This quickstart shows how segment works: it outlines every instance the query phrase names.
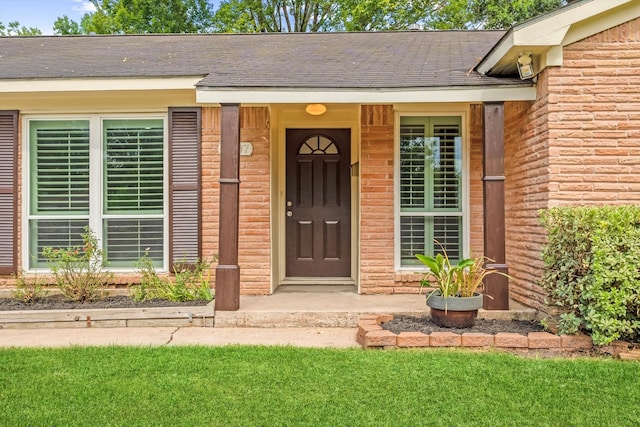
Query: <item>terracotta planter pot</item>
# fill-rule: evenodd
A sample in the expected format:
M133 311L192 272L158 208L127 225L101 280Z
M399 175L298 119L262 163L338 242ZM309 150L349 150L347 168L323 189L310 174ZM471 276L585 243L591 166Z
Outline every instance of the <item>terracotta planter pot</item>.
M478 309L482 308L483 300L483 295L475 293L473 297L451 297L443 298L437 290L427 298L426 304L430 307L432 320L435 323L440 326L454 328L465 328L473 326L477 315Z

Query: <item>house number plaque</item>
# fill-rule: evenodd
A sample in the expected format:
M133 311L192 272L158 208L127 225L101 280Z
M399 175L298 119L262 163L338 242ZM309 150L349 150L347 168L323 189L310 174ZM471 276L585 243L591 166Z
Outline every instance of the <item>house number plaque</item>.
M253 152L253 147L252 143L248 142L241 142L240 145L240 155L243 156L251 156Z
M243 156L251 156L253 152L253 146L251 142L241 142L240 145L240 155ZM221 151L221 145L219 145L218 148L218 152L220 155Z

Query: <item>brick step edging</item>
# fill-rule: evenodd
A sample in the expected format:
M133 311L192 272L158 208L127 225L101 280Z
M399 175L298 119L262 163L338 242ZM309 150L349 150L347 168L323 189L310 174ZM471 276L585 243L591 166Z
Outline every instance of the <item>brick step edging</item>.
M583 334L558 336L547 332L530 332L527 336L516 333L498 333L494 335L479 333L465 333L459 334L451 332L434 332L427 334L420 332L404 332L397 334L383 329L380 325L393 319L393 315L389 314L362 315L358 324L357 342L365 349L372 348L416 348L439 347L490 348L517 349L576 351L583 350L589 350L593 348L593 343L590 337Z

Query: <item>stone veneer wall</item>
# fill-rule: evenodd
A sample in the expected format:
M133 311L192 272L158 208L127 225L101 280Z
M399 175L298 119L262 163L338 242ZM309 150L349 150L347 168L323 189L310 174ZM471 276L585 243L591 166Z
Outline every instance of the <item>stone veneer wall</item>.
M241 141L253 143L253 152L251 156L240 156L240 205L239 264L241 268L241 294L246 295L270 294L270 258L271 254L270 233L270 197L269 110L265 107L242 107L241 112ZM219 187L220 157L218 150L220 139L220 108L202 108L202 169L203 257L211 257L218 253L219 226ZM212 269L211 282L215 280L215 273Z

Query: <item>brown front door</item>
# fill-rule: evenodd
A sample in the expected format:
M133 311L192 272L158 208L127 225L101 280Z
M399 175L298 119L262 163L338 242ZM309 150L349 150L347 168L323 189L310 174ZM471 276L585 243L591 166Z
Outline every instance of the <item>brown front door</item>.
M286 272L287 277L313 278L342 277L351 277L350 153L350 129L288 129L286 135Z

